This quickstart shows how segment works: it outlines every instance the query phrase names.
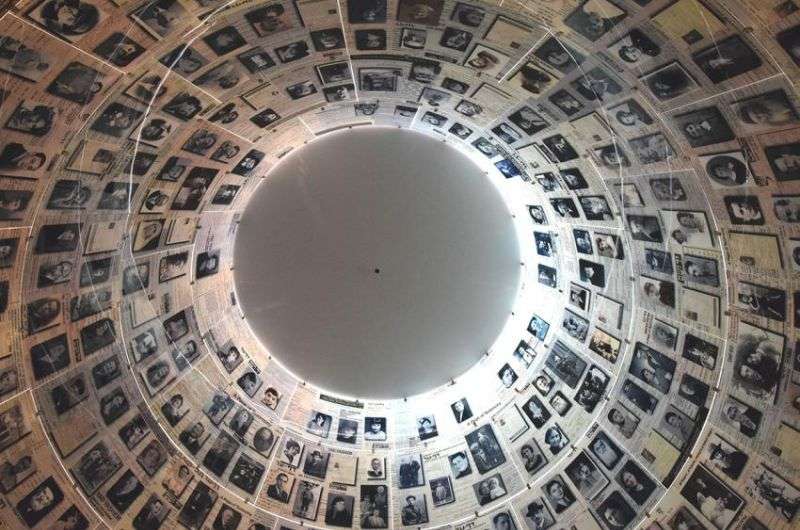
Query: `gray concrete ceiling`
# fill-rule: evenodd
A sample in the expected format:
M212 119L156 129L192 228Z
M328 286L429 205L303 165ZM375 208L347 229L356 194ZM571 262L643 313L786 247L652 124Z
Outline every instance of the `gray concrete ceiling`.
M326 390L356 397L386 398L413 395L435 387L464 372L492 345L508 317L520 283L519 248L510 212L486 175L466 156L436 139L407 130L371 127L326 135L288 156L261 183L243 215L235 245L235 281L237 294L250 326L276 359L302 378Z

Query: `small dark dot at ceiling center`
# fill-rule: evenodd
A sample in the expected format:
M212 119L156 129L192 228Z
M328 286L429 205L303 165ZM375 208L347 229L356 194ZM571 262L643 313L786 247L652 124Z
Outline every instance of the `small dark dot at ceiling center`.
M380 269L379 268L375 268L374 271L374 273L378 274L380 273Z

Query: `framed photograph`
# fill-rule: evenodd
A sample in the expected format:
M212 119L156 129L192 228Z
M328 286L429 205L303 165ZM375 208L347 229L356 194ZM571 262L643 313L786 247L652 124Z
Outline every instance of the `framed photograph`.
M481 26L487 13L479 7L458 2L450 16L450 20L452 21L468 27L475 28Z
M411 526L424 524L429 522L426 499L424 494L418 493L416 494L409 494L404 497L404 503L400 511L402 525L407 526Z
M644 412L649 415L652 415L658 404L658 400L654 396L631 380L627 378L622 387L622 393L631 403Z
M565 89L561 89L548 96L548 100L560 110L568 117L575 115L584 109L585 105L581 102Z
M764 151L775 178L779 181L791 181L800 179L800 169L795 162L800 154L800 142L796 142L787 144L770 146L765 148Z
M615 124L627 128L643 128L654 123L653 119L642 106L639 102L633 99L630 99L608 108L608 115L613 119Z
M630 439L638 428L641 419L623 405L621 402L617 401L610 409L607 418L609 422L623 438Z
M647 346L638 341L628 371L635 377L655 388L665 395L669 393L676 366L676 362L669 357Z
M777 89L765 93L733 102L730 106L737 120L737 126L745 135L757 134L783 128L796 127L800 117L784 90Z
M675 327L658 319L654 319L651 324L649 338L652 343L660 347L666 348L668 350L674 350L676 346L679 333L679 330Z
M718 108L713 106L696 109L687 113L675 115L672 119L677 129L681 131L691 147L696 148L731 141L737 137Z
M374 50L385 50L387 47L387 35L385 30L381 29L366 29L362 30L354 30L356 49L361 51Z
M719 354L719 347L712 343L706 341L687 332L684 340L683 357L700 366L709 370L713 370L716 365L716 360Z
M506 458L495 435L493 428L490 424L485 424L465 435L465 439L477 469L480 474L484 474L501 465L506 462Z
M745 504L742 498L704 467L698 465L686 482L680 492L682 497L698 510L717 530L725 530L730 527L732 522ZM716 509L709 513L709 509L703 510L703 506L708 504L708 498L715 502Z
M34 527L64 501L64 496L63 492L54 478L51 476L41 482L15 505L16 512L28 526L30 528Z
M435 507L446 505L455 502L455 497L452 482L449 476L438 477L429 481L431 493L432 502Z
M310 32L313 46L317 52L326 52L332 50L341 49L345 47L344 36L340 27L334 27Z
M128 37L124 34L119 32L114 32L94 48L93 52L99 56L107 60L117 67L124 68L130 65L143 54L146 50L144 46Z
M91 495L95 492L118 470L122 467L122 463L118 455L106 445L105 441L101 441L88 450L79 460L71 472L87 495Z
M130 15L133 20L137 22L149 33L158 40L168 36L181 27L182 25L181 21L187 19L187 12L181 3L176 0L155 0L157 1L147 3L138 8Z
M548 66L556 70L562 74L569 74L585 61L585 55L577 51L575 47L567 43L564 39L553 37L548 37L534 52L534 56Z
M178 514L178 522L187 528L201 528L212 509L218 498L218 493L213 490L202 481L198 481L194 489L187 499L185 504Z
M663 102L677 98L686 94L699 87L697 83L694 79L684 68L679 62L674 61L640 77L640 79L647 87L652 94L658 101Z
M580 494L589 500L594 499L610 482L589 456L585 452L581 452L564 468L564 474L568 477Z
M546 465L548 461L535 439L533 437L521 446L518 452L524 467L528 474L532 476L534 475Z
M560 475L556 475L542 486L542 490L546 499L552 507L555 513L559 514L565 511L573 505L576 501L576 497Z
M597 509L600 520L605 524L607 528L627 528L637 517L637 511L632 508L619 491L613 491L601 502Z
M348 4L348 20L351 24L374 23L385 23L387 19L387 0L351 0Z
M586 360L584 360L560 341L556 341L552 347L546 359L545 364L552 372L571 388L576 388L587 366Z
M595 67L569 84L582 97L588 101L605 101L621 93L624 89L620 81L611 76L607 71L599 67Z
M627 13L616 5L607 0L589 0L585 1L564 19L564 24L591 42L595 42L607 33L624 19L627 17Z
M783 322L786 318L786 292L782 290L760 285L740 281L737 285L737 298L736 307L744 310L754 315L765 317L772 320Z
M27 17L34 21L50 32L72 43L78 42L94 29L101 22L107 18L107 14L92 3L85 1L78 1L74 6L70 6L69 17L63 13L64 6L55 0L46 0L39 3L26 13Z
M695 432L698 427L689 416L674 406L669 405L660 420L658 426L658 431L667 441L680 450L684 449L692 439Z
M274 52L282 64L285 64L299 60L309 56L310 52L308 44L306 41L296 41L284 46L279 47L274 49Z
M614 216L608 203L605 196L579 196L578 199L586 219L590 221L600 221L613 220Z
M479 505L483 506L503 497L508 493L502 477L499 473L497 473L487 478L483 479L477 483L472 485Z
M395 92L398 88L398 80L401 74L400 69L390 68L358 68L359 80L359 89L363 91Z
M615 468L617 464L622 458L624 454L623 450L604 432L600 429L589 445L589 450L596 460L602 464L607 470L611 470Z
M782 373L781 369L786 340L784 336L742 321L739 324L734 359L733 388L734 389L761 402L773 403L777 400L778 389Z
M399 0L397 10L397 21L430 26L435 26L439 24L440 19L444 6L444 0Z
M761 59L743 38L736 33L704 49L692 54L693 61L712 83L717 84L760 67L763 63Z
M755 438L760 428L763 416L762 412L746 404L732 396L729 395L724 398L722 407L720 413L721 423L732 431L742 434L750 438Z
M225 26L201 38L217 56L223 56L246 45L247 42L238 30L232 26Z
M547 505L542 498L538 498L523 506L520 511L528 528L532 530L544 530L554 525L556 521Z
M468 67L476 71L489 76L497 76L504 69L510 58L510 56L481 44L477 44L464 62L464 66Z
M274 2L245 13L244 17L251 26L258 37L268 37L288 30L294 28L294 22L291 14L282 3Z
M303 466L303 473L321 479L325 479L330 456L329 452L318 449L315 448L306 452L305 460Z
M615 58L619 59L624 67L638 71L638 69L646 69L657 58L661 55L661 47L643 31L638 28L633 28L629 33L619 40L609 46L608 50Z
M421 455L417 454L407 454L398 457L398 477L400 489L403 489L424 486L425 482L424 470Z
M582 317L567 309L565 309L562 321L562 327L569 336L580 342L584 342L588 333L589 321Z
M425 48L427 37L427 30L415 28L401 28L400 47L415 50L420 50Z
M472 469L466 451L460 451L448 456L448 459L453 476L456 480L472 474Z
M789 523L794 519L800 507L800 490L762 463L750 477L745 487L745 491L754 498L757 503L767 508L778 515L784 520Z
M613 365L619 356L621 341L615 337L596 327L591 336L588 347L593 352ZM596 304L595 312L599 311Z
M710 226L705 212L701 211L675 210L661 210L662 221L669 235L669 242L676 243L682 246L686 246L711 250L715 248Z

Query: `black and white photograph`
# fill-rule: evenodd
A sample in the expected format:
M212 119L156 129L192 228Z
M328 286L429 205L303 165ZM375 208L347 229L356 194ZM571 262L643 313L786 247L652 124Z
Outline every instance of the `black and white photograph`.
M502 477L498 472L472 485L478 504L481 506L491 503L495 500L503 497L508 493Z
M420 493L415 494L409 494L402 497L403 504L400 510L401 522L404 526L409 526L425 524L429 521L427 508L426 497Z
M782 371L783 354L785 347L785 337L766 329L760 328L745 322L739 322L735 351L734 368L732 378L733 388L743 394L755 399L761 403L776 402Z
M560 475L557 475L545 483L541 488L544 494L544 497L552 508L555 513L559 514L565 511L575 503L576 497Z
M567 309L565 309L562 323L562 327L570 337L580 342L584 342L587 336L589 327L589 321L582 317Z
M658 399L631 380L627 378L622 387L622 395L641 411L649 415L653 414L658 404Z
M622 65L628 68L634 69L645 68L655 59L659 57L661 53L661 47L648 36L645 32L638 28L634 28L626 35L621 39L612 44L608 49L612 53L614 57L620 60Z
M720 411L720 417L723 424L732 431L740 433L750 438L755 438L759 431L763 417L762 412L750 406L730 395L728 395L723 401Z
M466 451L459 451L448 456L448 459L454 479L459 479L472 474L472 468Z
M432 26L438 25L444 6L444 0L399 0L397 10L397 21Z
M609 377L602 369L593 364L587 371L582 383L575 395L575 402L588 412L592 412L600 401L604 394L609 382ZM551 405L555 406L551 399Z
M534 475L548 463L548 460L542 451L535 439L531 438L519 448L518 453L524 467L527 473L532 476Z
M385 30L375 28L377 29L368 29L354 30L356 49L364 51L369 50L385 50L387 46L387 35Z
M631 214L626 216L630 237L638 241L657 243L663 243L663 236L660 223L657 217L644 215L635 215Z
M690 146L696 148L735 140L736 136L725 118L717 107L712 106L698 109L691 112L676 115L673 119L676 127L684 135Z
M659 68L645 75L640 78L657 100L662 102L672 100L689 93L699 86L694 79L679 62L675 61Z
M629 372L635 377L655 388L665 395L669 393L676 366L676 362L662 353L637 341L629 369Z
M798 157L800 157L800 142L770 146L765 148L764 151L775 178L780 181L791 181L800 179L800 163L798 163Z
M570 444L570 440L561 427L556 423L549 427L544 434L544 442L550 452L551 455L557 455Z
M449 504L455 502L455 497L452 482L449 476L444 476L429 480L429 485L431 492L431 500L433 505L437 507Z
M745 490L759 504L766 507L781 517L785 521L791 524L800 508L800 490L762 463L749 478Z
M551 417L551 413L539 399L537 396L533 395L526 401L522 407L524 413L535 428L540 429L546 424Z
M564 472L581 495L587 499L590 500L597 496L609 483L609 481L593 461L585 452L581 452L565 467Z
M800 117L784 90L778 89L758 95L733 102L730 106L737 120L737 125L744 133L751 134L793 127L800 121Z
M555 375L571 388L576 388L580 379L587 367L587 363L581 357L560 341L556 341L552 347L545 361L545 366L549 368Z
M693 61L712 83L718 84L755 69L763 64L761 59L757 54L741 36L734 34L706 48L692 54Z
M80 485L87 495L91 495L99 488L118 470L122 467L122 463L118 455L103 442L99 442L88 450L80 459L72 470L72 473Z
M612 491L600 504L597 508L598 515L603 522L609 529L616 530L621 530L626 528L635 520L637 513L618 491Z
M15 505L15 510L29 528L33 528L43 519L64 501L64 494L61 488L54 478L51 476L45 479L41 482Z
M745 503L742 498L704 467L698 465L681 490L681 494L692 506L696 508L711 525L720 530L727 530Z
M506 458L491 425L485 424L465 435L465 439L478 473L484 474L506 462Z
M202 527L218 498L218 493L213 490L202 481L198 481L196 485L178 514L178 522L188 529L198 529Z
M425 478L421 455L417 454L408 454L398 456L398 469L397 473L400 489L417 487L425 484Z
M451 404L450 407L453 413L455 421L458 423L463 423L463 422L472 418L473 414L468 402L466 398L462 398L457 401Z
M498 76L503 71L510 59L506 54L481 44L477 44L466 59L463 65L490 77Z
M703 449L703 457L706 465L712 469L722 473L734 481L739 479L749 459L748 455L726 440L718 434L714 433L709 437L707 442Z
M117 138L122 138L126 137L131 133L138 123L143 113L140 111L117 102L112 102L96 119L91 126L91 129L100 133Z
M564 23L570 28L592 42L596 41L610 31L618 24L627 17L626 11L607 0L586 0L564 19Z
M758 285L748 282L741 281L737 283L737 292L735 306L753 315L767 318L775 321L782 322L786 320L787 301L785 291L761 285Z

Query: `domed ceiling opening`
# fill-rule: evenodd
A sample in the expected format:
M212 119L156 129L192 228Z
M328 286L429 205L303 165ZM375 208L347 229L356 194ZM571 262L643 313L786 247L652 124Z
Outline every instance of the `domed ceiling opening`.
M263 529L344 528L541 530L796 529L800 507L799 190L800 125L797 93L800 62L800 3L792 0L23 0L0 6L0 520L9 528Z
M236 293L248 322L272 355L295 374L318 387L343 395L373 398L398 398L418 394L446 383L465 372L489 350L509 317L517 294L521 266L518 241L512 215L492 180L465 154L431 136L403 129L368 127L329 133L290 154L268 173L249 202L238 227L234 254Z

